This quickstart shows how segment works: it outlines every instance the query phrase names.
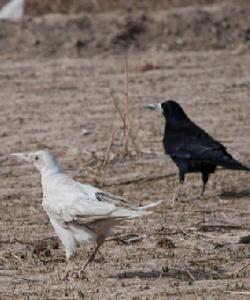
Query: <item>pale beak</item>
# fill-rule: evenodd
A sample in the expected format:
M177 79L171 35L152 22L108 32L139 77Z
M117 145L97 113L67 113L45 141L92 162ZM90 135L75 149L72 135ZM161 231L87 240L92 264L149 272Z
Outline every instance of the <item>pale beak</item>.
M19 160L23 160L29 163L31 163L31 159L32 155L31 153L12 153L14 154L10 154L10 155L15 157L19 159Z
M162 111L161 103L154 103L152 104L148 104L144 106L146 108L157 111Z

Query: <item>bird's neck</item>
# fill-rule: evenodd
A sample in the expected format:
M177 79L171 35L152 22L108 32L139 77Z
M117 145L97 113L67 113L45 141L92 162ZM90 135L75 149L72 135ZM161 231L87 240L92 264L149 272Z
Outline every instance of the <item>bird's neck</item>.
M178 130L184 127L184 128L190 123L190 119L186 118L188 117L183 117L179 116L181 117L173 117L167 118L165 126L165 130L169 129L174 130Z
M164 131L163 142L164 144L168 142L166 141L173 136L175 136L177 133L178 132L182 131L183 127L182 129L183 123L178 121L177 121L173 119L169 120L170 119L166 120Z
M53 176L57 174L62 174L63 172L63 171L59 165L54 165L54 166L49 168L43 167L40 171L42 179L43 181L45 178L48 179L48 177Z

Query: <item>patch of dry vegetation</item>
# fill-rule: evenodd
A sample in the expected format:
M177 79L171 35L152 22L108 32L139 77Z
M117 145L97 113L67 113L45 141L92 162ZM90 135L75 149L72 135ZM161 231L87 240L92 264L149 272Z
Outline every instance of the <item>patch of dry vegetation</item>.
M167 9L174 7L203 6L219 4L233 4L240 5L249 4L248 0L149 0L145 1L131 0L109 0L105 1L99 0L52 0L54 1L46 0L41 1L39 0L26 0L26 11L27 15L39 15L55 13L70 14L75 14L87 12L109 12L115 10L134 10L141 9L150 11L154 10L158 10ZM0 7L9 1L8 0L0 0Z
M163 100L170 97L180 102L190 117L228 147L230 152L246 165L250 165L249 115L250 101L249 8L216 6L208 9L190 7L170 12L162 11L132 13L128 12L73 16L46 16L26 19L19 23L1 23L0 32L0 107L1 168L0 235L0 299L7 299L178 299L223 299L248 297L250 289L249 240L250 221L249 175L243 172L221 171L211 177L204 199L197 199L201 181L195 174L188 176L182 193L174 208L170 210L170 203L177 181L177 171L173 163L164 155L161 142L164 120L158 115L142 109L144 104ZM48 147L57 157L67 173L80 181L98 186L109 192L125 197L138 205L162 199L163 203L151 217L125 223L115 229L115 235L129 236L129 242L115 239L106 243L97 262L89 266L88 280L74 280L66 283L61 280L65 265L64 252L41 206L41 188L39 174L31 167L8 160L9 153ZM33 2L29 1L31 15L45 12L60 12L57 0ZM78 267L87 259L90 247L80 247L75 262ZM86 1L67 1L67 11L76 12ZM125 3L118 1L96 1L107 10ZM184 1L154 1L154 3L181 5L192 2ZM124 54L128 56L128 80L124 73ZM119 157L122 149L130 154Z

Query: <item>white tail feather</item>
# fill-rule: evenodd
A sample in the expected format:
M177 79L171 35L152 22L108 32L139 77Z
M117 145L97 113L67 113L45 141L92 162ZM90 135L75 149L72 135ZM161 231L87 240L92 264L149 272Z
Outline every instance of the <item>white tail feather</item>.
M160 204L161 202L162 204L162 200L155 202L144 206L139 208L141 210L143 210L154 207Z

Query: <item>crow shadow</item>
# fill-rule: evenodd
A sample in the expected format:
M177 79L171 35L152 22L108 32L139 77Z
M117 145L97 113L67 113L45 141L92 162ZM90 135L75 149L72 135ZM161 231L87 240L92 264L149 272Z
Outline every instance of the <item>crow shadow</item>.
M112 278L123 279L134 279L132 278L149 279L166 278L168 277L177 279L181 281L187 281L202 280L213 279L213 280L222 278L221 277L221 273L220 275L217 271L216 273L211 270L190 270L172 269L168 269L164 271L155 270L149 271L127 271L119 273L113 276L112 277Z
M230 190L232 191L226 191L221 193L220 196L223 199L239 199L245 197L250 196L250 189L243 189L239 191Z

